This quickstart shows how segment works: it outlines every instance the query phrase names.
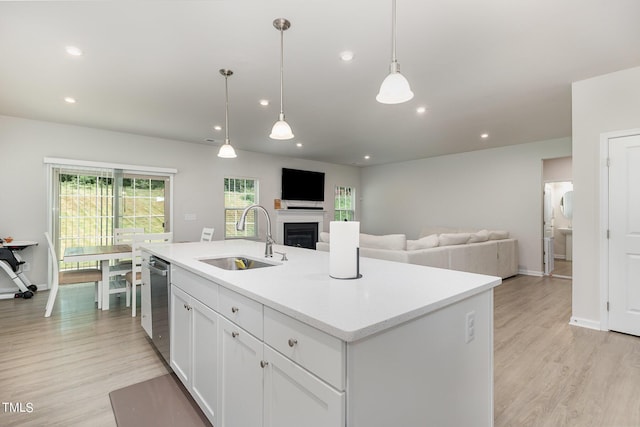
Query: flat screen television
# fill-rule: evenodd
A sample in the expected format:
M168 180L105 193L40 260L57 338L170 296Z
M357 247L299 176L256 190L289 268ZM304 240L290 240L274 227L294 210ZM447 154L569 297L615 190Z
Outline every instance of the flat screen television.
M324 182L325 174L322 172L307 171L294 169L282 168L282 193L281 198L284 200L309 201L324 201Z

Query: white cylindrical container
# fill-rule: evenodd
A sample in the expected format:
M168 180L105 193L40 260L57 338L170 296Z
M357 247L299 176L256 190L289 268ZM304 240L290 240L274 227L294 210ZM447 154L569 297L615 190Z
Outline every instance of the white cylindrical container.
M355 279L360 277L359 266L359 243L360 225L358 221L332 221L330 224L330 277L338 279Z

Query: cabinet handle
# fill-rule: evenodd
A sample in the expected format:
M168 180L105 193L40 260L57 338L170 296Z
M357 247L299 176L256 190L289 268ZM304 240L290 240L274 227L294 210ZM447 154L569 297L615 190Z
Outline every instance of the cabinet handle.
M233 338L237 338L235 337L239 336L239 332L234 332L236 331L232 332L232 334L231 334Z
M269 364L267 361L262 360L260 361L260 365L263 369L264 368Z
M293 347L298 343L297 340L298 339L290 338L288 341L288 345L291 347Z
M239 308L234 306L234 307L231 308L232 313L237 313L239 310Z

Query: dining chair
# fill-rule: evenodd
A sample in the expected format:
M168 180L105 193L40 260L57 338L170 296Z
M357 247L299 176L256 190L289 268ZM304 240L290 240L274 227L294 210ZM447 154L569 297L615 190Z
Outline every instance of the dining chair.
M200 242L208 242L212 241L215 229L213 228L204 227L202 231L201 238Z
M135 235L144 233L144 228L138 227L132 227L128 228L114 228L113 235L113 245L131 244ZM132 271L132 263L131 259L116 260L114 265L110 266L109 273L110 278L118 276L122 276L122 281L124 281L124 276L128 273ZM118 281L113 283L110 279L109 285L109 295L124 293L126 294L126 306L130 306L130 287L126 285L122 287L122 282Z
M132 248L132 271L127 273L125 277L131 298L131 303L132 317L136 317L137 307L137 285L140 285L142 281L141 246L150 243L169 243L173 241L173 232L167 232L165 233L157 233L139 234L135 235L131 244Z
M54 305L58 290L59 285L76 284L80 283L95 282L95 300L98 304L98 308L101 308L102 282L102 271L98 268L89 268L66 271L59 271L59 259L56 254L54 246L49 233L44 232L49 248L49 254L51 258L52 272L52 282L45 310L45 317L50 317Z

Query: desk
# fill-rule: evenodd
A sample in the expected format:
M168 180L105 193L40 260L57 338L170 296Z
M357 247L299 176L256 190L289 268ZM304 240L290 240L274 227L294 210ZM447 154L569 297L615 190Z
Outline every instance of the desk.
M109 310L109 281L110 277L109 272L109 264L110 260L126 258L130 258L132 251L131 245L110 245L98 246L70 247L65 249L63 260L65 262L76 262L101 261L102 281L102 310Z

